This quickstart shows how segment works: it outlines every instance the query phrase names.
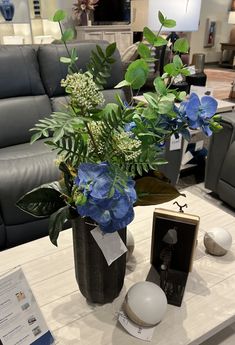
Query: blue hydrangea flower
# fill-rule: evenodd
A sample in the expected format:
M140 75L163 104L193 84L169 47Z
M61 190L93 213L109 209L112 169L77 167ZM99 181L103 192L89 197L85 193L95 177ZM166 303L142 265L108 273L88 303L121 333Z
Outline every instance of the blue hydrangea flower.
M192 93L189 98L187 102L183 102L183 107L185 107L185 111L188 119L188 123L190 127L194 129L198 128L202 128L203 132L207 135L209 136L213 133L212 132L209 127L209 122L212 116L216 113L217 107L218 104L216 100L210 96L203 96L200 101L198 96L194 93Z
M91 163L82 163L79 167L77 176L75 180L75 183L80 191L86 196L86 203L82 205L77 205L77 212L83 217L88 216L98 223L102 231L107 232L113 232L123 228L129 224L134 218L133 203L137 200L136 192L134 187L135 183L131 178L128 178L124 187L119 184L114 184L114 176L108 163L104 162L99 164Z
M137 127L136 126L136 124L133 120L132 122L128 123L125 124L124 128L125 132L131 132L133 128Z

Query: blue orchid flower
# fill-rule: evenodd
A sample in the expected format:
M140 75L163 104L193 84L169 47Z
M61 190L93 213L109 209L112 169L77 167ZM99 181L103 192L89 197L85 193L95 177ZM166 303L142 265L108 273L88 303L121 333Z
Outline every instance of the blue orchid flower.
M217 107L218 104L216 100L210 96L203 96L200 100L197 94L193 93L192 93L189 98L187 102L183 102L182 106L185 107L185 111L188 119L188 123L191 128L195 129L200 127L206 135L210 136L212 133L211 129L209 127L209 123L212 116L216 113Z
M135 188L134 189L135 183L131 178L128 178L124 186L117 183L113 184L114 177L109 164L105 162L99 164L91 163L82 163L79 167L77 176L75 180L75 183L80 191L86 196L86 202L82 205L77 205L77 212L83 217L88 216L98 223L102 231L107 232L114 232L127 226L134 218L134 214L133 205L137 198Z

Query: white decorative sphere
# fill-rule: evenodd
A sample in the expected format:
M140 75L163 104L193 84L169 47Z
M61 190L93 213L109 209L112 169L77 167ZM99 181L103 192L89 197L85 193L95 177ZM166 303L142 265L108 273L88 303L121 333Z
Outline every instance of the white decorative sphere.
M222 228L215 227L210 230L205 234L204 239L204 244L207 250L210 254L220 256L225 255L230 248L231 248L232 242L232 237L230 233L226 230Z
M131 287L127 293L124 305L124 308L127 315L132 321L141 326L153 326L161 321L166 311L167 307L167 301L166 296L162 289L157 285L151 282L145 281L143 282L139 282L135 284Z

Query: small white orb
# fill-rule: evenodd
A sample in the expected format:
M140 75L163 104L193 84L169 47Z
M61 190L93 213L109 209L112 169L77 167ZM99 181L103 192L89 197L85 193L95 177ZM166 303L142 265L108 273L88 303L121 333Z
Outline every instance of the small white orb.
M128 290L125 301L124 306L125 311L127 315L132 321L141 326L153 326L161 321L166 311L167 307L167 301L166 296L163 290L157 285L151 282L145 281L143 282L139 282L135 284Z
M205 234L204 239L204 244L207 250L210 254L220 256L225 255L230 248L231 248L232 242L232 237L230 233L226 230L222 228L216 227L210 230Z

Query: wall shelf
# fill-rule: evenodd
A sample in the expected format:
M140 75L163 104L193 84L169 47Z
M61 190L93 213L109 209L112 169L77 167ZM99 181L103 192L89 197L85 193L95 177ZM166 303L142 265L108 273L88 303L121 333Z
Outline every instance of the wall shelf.
M34 5L32 0L19 0L15 1L14 0L15 10L14 16L12 21L5 21L5 20L0 13L0 44L14 44L51 43L55 39L60 39L60 32L58 24L48 20L57 4L53 1L47 6L48 1L44 0L40 2L42 9L43 18L37 15L35 17Z

